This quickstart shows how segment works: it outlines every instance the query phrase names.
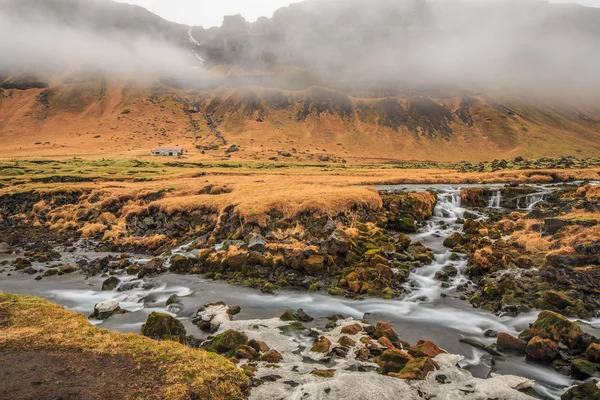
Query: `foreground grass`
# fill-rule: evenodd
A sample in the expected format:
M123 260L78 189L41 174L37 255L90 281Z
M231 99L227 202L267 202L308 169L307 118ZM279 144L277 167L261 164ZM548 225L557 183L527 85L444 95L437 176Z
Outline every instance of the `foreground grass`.
M240 399L245 398L249 387L248 379L229 361L215 354L189 348L174 342L158 342L136 334L120 334L92 326L83 315L65 310L61 307L39 298L0 293L0 351L54 351L69 350L86 351L106 355L124 356L130 358L133 362L154 374L160 382L161 392L156 394L156 398L163 399Z

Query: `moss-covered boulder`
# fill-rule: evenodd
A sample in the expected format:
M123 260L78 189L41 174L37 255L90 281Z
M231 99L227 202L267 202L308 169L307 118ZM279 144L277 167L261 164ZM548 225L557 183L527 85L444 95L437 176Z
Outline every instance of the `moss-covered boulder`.
M280 317L281 320L284 321L297 321L298 319L298 314L291 310L285 310L281 316Z
M579 359L574 359L571 363L571 376L576 379L580 380L584 380L594 375L598 370L596 366L590 361L578 358Z
M233 330L229 330L216 336L211 340L205 344L204 348L208 351L221 354L233 355L237 349L248 344L248 337L244 334L240 332Z
M600 400L600 389L596 381L591 381L582 384L578 386L572 388L567 391L561 396L561 400Z
M424 380L429 373L439 369L439 365L432 359L428 357L422 357L409 360L402 370L398 373L390 373L389 376L395 377L400 379L419 380Z
M466 240L458 231L445 239L443 243L444 246L452 249L458 246L466 244Z
M254 349L251 347L247 345L242 345L236 349L233 355L236 359L240 360L244 359L249 360L253 360L257 358L258 356L258 352Z
M184 274L190 273L198 264L198 258L190 258L180 255L175 255L171 257L169 270L172 272Z
M109 277L103 282L102 287L102 291L110 291L114 290L118 287L121 282L120 278L114 277Z
M142 325L140 334L157 340L172 340L184 344L187 342L186 335L186 331L183 325L180 321L168 314L153 312L148 317L145 324Z
M389 324L385 322L378 322L375 330L372 336L376 339L383 337L389 339L392 344L397 347L401 347L401 342L397 334Z
M588 360L595 363L600 363L600 344L596 343L592 343L586 350L585 354Z
M583 331L578 325L570 321L565 317L560 314L550 311L544 311L539 314L538 318L530 328L528 333L532 337L538 336L537 337L546 339L550 339L556 342L561 342L573 349L578 349L582 344Z
M311 352L322 353L328 353L331 347L331 341L324 336L321 336L317 341L311 348Z
M542 338L537 336L530 340L525 349L525 353L529 359L541 362L549 363L553 361L557 358L558 354L558 344L552 340Z
M384 375L388 375L390 373L399 373L406 365L413 358L409 354L401 350L395 349L388 349L381 354L375 361L380 367L379 372Z
M447 353L438 347L434 342L428 341L420 340L417 344L409 349L408 352L410 355L416 358L420 358L424 357L435 358L437 355Z
M525 354L525 350L527 343L519 338L517 338L509 334L504 332L499 332L497 339L497 350L506 353Z

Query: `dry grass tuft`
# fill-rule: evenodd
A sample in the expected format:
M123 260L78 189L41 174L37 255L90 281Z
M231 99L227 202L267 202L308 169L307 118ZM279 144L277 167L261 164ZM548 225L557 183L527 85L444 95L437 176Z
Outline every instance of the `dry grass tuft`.
M102 234L106 231L107 227L106 225L99 223L87 223L80 229L81 235L82 237L87 238L92 238L97 237L101 234Z

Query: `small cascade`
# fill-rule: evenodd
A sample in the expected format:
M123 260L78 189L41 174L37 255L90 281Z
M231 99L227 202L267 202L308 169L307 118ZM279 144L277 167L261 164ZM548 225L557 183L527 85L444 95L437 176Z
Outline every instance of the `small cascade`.
M488 208L494 208L496 209L501 207L502 195L501 191L497 190L495 194L491 197L490 198L488 204Z
M516 208L520 210L531 210L537 205L545 201L550 192L548 191L539 192L530 194L520 197L516 199Z

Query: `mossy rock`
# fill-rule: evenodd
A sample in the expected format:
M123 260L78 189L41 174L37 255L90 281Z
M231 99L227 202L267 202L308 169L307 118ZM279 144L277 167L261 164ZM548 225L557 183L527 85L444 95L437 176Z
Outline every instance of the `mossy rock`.
M600 400L600 387L599 389L596 381L590 381L577 386L570 389L561 396L561 400Z
M548 363L550 363L556 359L558 355L558 344L552 340L548 339L544 339L540 337L536 336L528 343L525 349L525 352L528 358L532 360Z
M409 349L408 352L410 355L416 358L420 358L424 357L435 358L437 355L447 353L438 347L434 342L428 341L420 340L417 344Z
M409 354L401 350L395 349L388 349L381 354L375 361L380 367L379 372L384 375L388 375L390 373L397 373L401 371L407 364L413 358Z
M283 358L281 354L275 350L269 350L263 354L259 357L259 361L266 362L271 364L275 364L280 362L284 359Z
M267 294L274 294L276 290L277 290L280 288L276 285L268 282L261 288L261 292Z
M239 347L235 350L234 357L239 360L245 359L249 360L253 360L257 358L258 356L258 352L253 348L247 345L244 345Z
M559 310L564 310L564 309L573 305L573 301L567 294L557 291L551 290L544 293L544 300L551 308L553 307Z
M423 357L410 360L405 366L399 373L393 373L388 375L399 379L420 380L424 380L429 373L439 369L439 365L432 359L428 357Z
M401 347L401 343L399 337L393 329L388 323L384 322L379 322L376 326L373 336L375 339L379 339L381 337L386 337L393 344L397 347Z
M265 353L269 351L270 349L268 345L265 342L253 339L249 341L248 345L260 353Z
M291 310L286 310L280 317L281 320L284 321L297 321L298 319L298 314Z
M580 380L584 380L594 375L598 370L596 366L591 362L587 360L581 359L574 359L571 363L571 376L576 379Z
M331 295L336 296L344 296L345 294L345 290L341 288L337 287L331 287L328 289L328 293Z
M110 291L114 290L118 287L121 282L121 280L116 277L109 277L103 282L102 287L102 291Z
M386 300L391 300L395 297L395 293L394 292L390 287L385 287L381 292L381 297Z
M321 353L328 353L331 347L331 342L325 336L321 336L318 340L312 347L310 351L312 352Z
M444 240L443 245L448 248L452 249L458 246L463 245L468 241L460 234L461 233L456 232Z
M347 335L351 335L351 336L355 335L363 330L361 325L359 324L352 324L354 325L349 325L345 326L341 329L341 333Z
M342 336L338 341L338 342L341 346L349 348L355 346L356 342L352 339L347 336Z
M596 343L592 343L586 350L585 354L588 360L595 363L600 363L600 344Z
M229 330L225 332L216 336L203 347L208 351L216 353L223 354L233 355L237 349L248 344L248 337L244 334L240 332L233 330Z
M153 312L148 317L146 322L141 329L141 335L149 337L158 340L172 340L184 344L187 342L186 335L186 331L183 325L180 321L168 314Z
M529 336L537 336L541 338L550 339L556 342L561 342L567 345L572 349L576 349L581 346L583 333L582 329L576 324L570 321L565 317L557 313L550 311L544 311L539 314L538 318L530 328Z

